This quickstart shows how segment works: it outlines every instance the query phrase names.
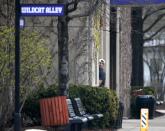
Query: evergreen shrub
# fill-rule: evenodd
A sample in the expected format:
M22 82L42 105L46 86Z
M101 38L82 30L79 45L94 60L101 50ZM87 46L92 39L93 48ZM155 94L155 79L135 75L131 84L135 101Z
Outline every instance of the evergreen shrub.
M99 120L93 121L90 125L91 127L98 128L98 127L101 128L109 127L113 126L113 121L116 119L118 111L119 105L118 99L116 94L113 90L105 88L96 87L77 85L70 85L69 90L69 97L72 98L80 97L87 112L92 114L95 113L103 113L104 117L98 121ZM31 93L28 97L24 105L23 109L23 113L27 116L31 118L35 124L40 124L40 115L39 100L42 98L46 98L56 96L58 95L58 89L56 85L52 85L51 87L45 88L42 86L36 90Z
M119 103L116 93L112 90L110 89L97 87L85 86L74 86L76 85L69 87L69 92L70 98L73 98L80 97L87 112L91 114L96 113L103 113L104 116L99 122L97 121L92 122L90 126L94 127L98 128L96 127L106 128L104 127L110 128L108 127L113 127L114 121L116 118L118 113Z
M37 89L32 91L28 96L23 107L22 113L25 120L26 122L26 117L29 117L32 121L34 125L39 125L41 124L41 120L40 109L39 100L43 98L47 98L55 96L57 96L58 92L57 94L57 87L56 85L52 85L47 88L46 88L42 85L40 85L38 89L37 87Z

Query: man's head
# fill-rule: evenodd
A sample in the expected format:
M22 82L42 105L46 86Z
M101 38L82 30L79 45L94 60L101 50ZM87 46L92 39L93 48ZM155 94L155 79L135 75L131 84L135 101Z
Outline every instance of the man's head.
M99 59L99 66L102 67L105 65L105 60L103 59Z

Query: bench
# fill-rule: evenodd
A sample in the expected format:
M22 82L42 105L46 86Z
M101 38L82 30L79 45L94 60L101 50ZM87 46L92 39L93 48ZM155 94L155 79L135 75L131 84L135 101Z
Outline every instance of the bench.
M94 119L98 119L103 117L103 114L99 113L95 114L90 114L86 113L86 109L84 107L82 102L80 98L74 98L73 101L74 105L73 103L75 110L76 114L79 116L87 117L89 120L93 120L89 118L93 117Z
M87 123L88 119L86 117L78 116L76 115L73 107L72 102L70 99L66 99L68 107L69 117L69 127L66 128L70 128L67 130L74 131L81 131L82 130L82 126L86 124L84 123Z

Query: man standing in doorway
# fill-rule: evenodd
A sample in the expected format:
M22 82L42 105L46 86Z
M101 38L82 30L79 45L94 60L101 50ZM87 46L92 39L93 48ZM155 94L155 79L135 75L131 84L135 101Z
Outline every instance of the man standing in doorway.
M99 85L100 87L104 87L105 85L105 69L104 71L105 60L103 59L99 59Z

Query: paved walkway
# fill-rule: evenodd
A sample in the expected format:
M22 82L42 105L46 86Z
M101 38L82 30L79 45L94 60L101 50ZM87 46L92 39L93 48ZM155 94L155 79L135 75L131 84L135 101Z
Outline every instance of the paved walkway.
M165 131L165 110L161 109L159 109L158 111L157 109L156 117L154 119L150 119L149 122L149 130L147 131ZM123 120L122 129L118 129L117 131L140 131L140 119L128 119L126 120L127 119ZM27 130L24 131L45 131L47 130L33 129L29 129ZM110 131L112 130L108 130L104 129L105 130L97 130L100 131Z
M150 119L149 122L149 130L147 131L165 131L165 110L157 110L157 115L154 119ZM118 129L118 131L140 131L140 119L130 119L126 120L123 120L123 122L122 129Z

